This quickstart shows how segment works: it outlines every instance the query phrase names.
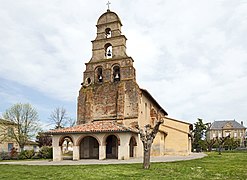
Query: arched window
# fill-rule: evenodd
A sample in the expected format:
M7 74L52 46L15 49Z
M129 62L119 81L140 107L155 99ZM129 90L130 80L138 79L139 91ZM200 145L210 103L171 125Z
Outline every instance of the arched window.
M110 38L112 35L111 29L110 28L106 28L105 30L105 34L106 38Z
M120 81L120 67L117 65L116 64L113 68L113 81L116 82Z
M108 42L105 46L105 56L107 59L112 58L112 53L113 55L112 49L112 45L109 43Z
M91 80L88 76L87 80L87 84L88 86L91 82Z
M103 82L103 72L102 67L98 67L97 69L96 67L96 74L97 82L101 82L99 83Z

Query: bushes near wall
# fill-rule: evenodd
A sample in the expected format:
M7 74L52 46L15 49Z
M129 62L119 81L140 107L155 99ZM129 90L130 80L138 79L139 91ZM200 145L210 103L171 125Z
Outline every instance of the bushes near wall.
M14 159L12 160L22 159L20 160L27 159L51 159L52 157L52 147L46 146L44 146L39 150L40 151L35 153L34 150L25 150L19 153L16 150L16 149L11 150L11 152L0 152L0 160L9 160Z

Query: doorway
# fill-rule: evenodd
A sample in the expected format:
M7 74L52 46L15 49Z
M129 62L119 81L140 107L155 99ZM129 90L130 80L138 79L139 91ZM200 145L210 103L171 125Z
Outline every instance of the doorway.
M115 135L111 135L107 137L106 140L106 158L111 159L118 159L118 140L116 136Z

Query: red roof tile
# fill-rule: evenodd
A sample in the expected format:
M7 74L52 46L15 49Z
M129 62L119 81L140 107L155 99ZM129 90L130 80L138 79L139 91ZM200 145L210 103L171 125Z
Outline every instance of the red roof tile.
M55 134L74 133L88 133L105 132L133 132L137 133L137 130L133 128L124 126L123 124L120 124L115 121L94 121L94 122L83 124L72 127L57 129L52 130L48 131L48 133Z

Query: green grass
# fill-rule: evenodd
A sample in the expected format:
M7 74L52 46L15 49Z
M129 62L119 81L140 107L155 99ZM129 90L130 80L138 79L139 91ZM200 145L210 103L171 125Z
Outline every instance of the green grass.
M151 163L151 168L147 170L142 169L142 164L132 164L110 165L89 165L67 166L38 166L16 165L0 165L0 179L36 179L64 179L62 180L71 179L183 179L225 179L229 180L234 179L240 179L247 180L247 152L231 152L227 153L223 152L221 156L216 153L209 153L207 157L200 159L187 161L160 163Z

